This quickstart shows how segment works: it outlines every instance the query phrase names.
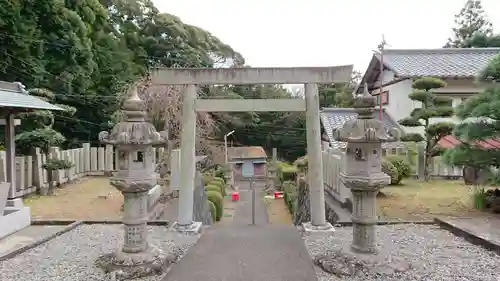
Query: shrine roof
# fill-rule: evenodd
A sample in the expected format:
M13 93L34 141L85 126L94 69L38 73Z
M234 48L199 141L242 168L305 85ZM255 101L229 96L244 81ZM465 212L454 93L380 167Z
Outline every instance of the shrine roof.
M254 159L267 158L267 155L265 151L262 147L258 146L246 146L244 147L229 147L228 150L228 154L229 158L233 160L236 159Z
M54 110L64 110L59 107L45 101L35 96L29 95L25 88L21 83L15 82L10 82L0 81L0 107L3 108L31 109Z
M354 120L357 118L357 114L354 108L323 108L320 113L320 120L332 146L334 147L343 146L343 143L335 140L333 136L333 130L340 128L344 125L344 123L350 120ZM398 124L396 120L394 119L383 108L382 115L382 122L386 129L392 128L396 128L402 131L402 127ZM383 146L400 146L400 141L395 143L384 143ZM377 109L373 114L375 119L379 119L379 112Z

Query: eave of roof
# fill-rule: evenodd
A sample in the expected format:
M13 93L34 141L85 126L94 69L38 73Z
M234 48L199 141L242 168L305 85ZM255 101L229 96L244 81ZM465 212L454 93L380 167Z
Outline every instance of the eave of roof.
M384 51L384 69L389 69L395 74L396 78L405 79L426 76L440 77L446 79L467 79L474 78L477 73L484 67L488 60L495 56L500 54L500 48L442 48L440 49L389 49ZM359 93L363 91L364 83L368 83L369 88L373 88L380 72L380 66L381 54L377 52L373 54L372 58L362 78L361 82L356 89L354 93ZM437 60L430 58L435 57L439 58L446 56L448 57L440 62L443 63L455 60L456 68L463 70L462 73L445 73L453 67L443 67L444 65L439 69L434 68L434 73L425 73L427 67L431 67L426 61L432 62ZM411 65L413 60L419 60L413 66ZM416 70L415 65L422 65ZM395 64L395 60L401 61ZM405 71L404 67L411 71ZM398 55L401 58L395 59ZM405 66L405 63L410 65Z
M16 82L12 83L3 81L0 81L0 108L7 109L14 109L18 110L21 109L44 110L54 110L63 111L64 109L43 100L35 96L29 95L22 84Z
M354 108L323 108L320 113L320 120L332 146L344 146L340 142L336 141L333 136L333 130L338 128L342 126L347 121L355 119L357 115ZM393 127L399 130L403 133L404 131L401 125L383 108L382 115L382 121L385 127L388 128ZM378 119L379 113L378 109L374 113L374 118ZM397 143L396 146L400 146Z

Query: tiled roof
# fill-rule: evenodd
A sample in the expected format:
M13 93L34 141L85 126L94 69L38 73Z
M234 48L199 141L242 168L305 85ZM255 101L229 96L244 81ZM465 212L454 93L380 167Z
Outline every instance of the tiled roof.
M488 150L489 149L499 149L500 147L500 139L498 138L491 138L493 139L489 139L478 141L474 141L472 144L480 148ZM452 148L463 143L463 142L452 135L450 135L443 137L437 144L443 148Z
M29 95L22 84L16 82L12 83L10 82L0 81L0 107L9 108L41 109L46 110L64 110L37 97Z
M424 76L447 77L474 77L480 71L485 68L490 60L495 56L500 54L500 48L443 48L441 49L413 49L403 50L389 49L384 51L383 56L383 61L385 66L394 71L396 75L406 77L419 77ZM379 59L381 54L375 54Z
M258 146L249 146L245 147L229 147L228 150L228 158L233 159L231 160L238 159L246 159L263 158L267 158L267 155L265 151L262 147Z
M336 141L333 136L333 130L339 128L343 126L346 121L357 119L357 114L354 108L323 108L320 114L321 121L331 144L334 147L344 147L345 143ZM401 130L400 126L384 109L382 112L382 121L384 125L387 129L394 127ZM374 118L379 119L379 112L377 109L374 113ZM391 144L391 143L384 144L384 146L393 146L391 145L399 146L399 142Z

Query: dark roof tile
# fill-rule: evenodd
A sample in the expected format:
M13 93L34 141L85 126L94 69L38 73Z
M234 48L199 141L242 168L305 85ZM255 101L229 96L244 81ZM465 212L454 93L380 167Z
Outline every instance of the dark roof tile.
M493 57L500 54L500 48L444 48L442 49L427 49L403 50L389 49L384 51L383 56L384 65L393 70L398 76L419 77L424 76L447 77L474 77L486 66ZM380 54L375 55L380 59Z
M332 146L335 147L343 147L346 145L344 143L336 141L333 136L333 130L340 128L344 125L345 122L356 119L357 115L354 108L323 108L320 114L321 121ZM383 109L382 114L382 121L386 129L393 128L401 129L400 125ZM379 112L377 109L374 113L374 118L379 119ZM385 146L392 146L391 142L383 145ZM393 145L399 146L399 141Z

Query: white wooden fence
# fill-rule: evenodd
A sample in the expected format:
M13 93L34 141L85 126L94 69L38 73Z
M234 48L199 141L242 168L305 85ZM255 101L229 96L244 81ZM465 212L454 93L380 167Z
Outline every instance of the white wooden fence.
M110 145L103 147L90 147L90 143L84 143L81 148L62 150L56 147L52 148L49 156L58 159L63 159L73 163L73 167L67 170L62 170L54 171L53 179L56 184L61 184L84 176L99 175L104 175L115 170L118 155L114 153L114 148ZM14 197L21 197L32 193L36 191L37 187L44 187L48 186L47 173L42 167L46 160L46 156L40 152L40 149L35 148L33 154L28 156L20 156L16 157L16 189ZM0 182L6 181L6 156L4 151L0 151ZM164 153L164 148L156 148L153 153L155 161Z
M341 203L345 203L351 196L350 190L344 186L340 179L340 173L344 166L344 151L337 148L328 148L323 150L322 156L323 164L323 173L325 189ZM423 178L424 162L424 153L423 146L418 144L413 147L401 148L383 149L382 154L384 156L399 155L407 158L412 168L412 174L414 177ZM458 178L462 177L462 167L456 167L445 165L442 161L440 157L434 157L431 164L432 169L431 173L432 177L445 178Z

